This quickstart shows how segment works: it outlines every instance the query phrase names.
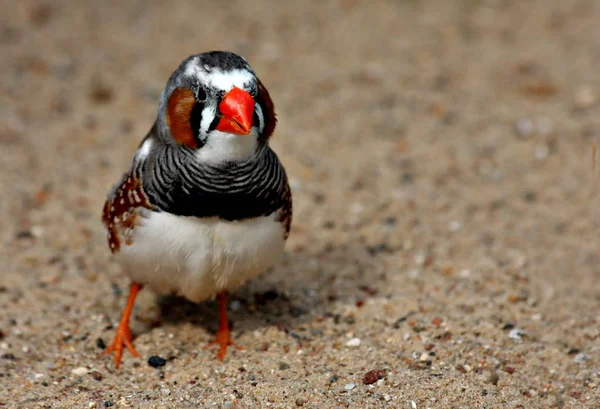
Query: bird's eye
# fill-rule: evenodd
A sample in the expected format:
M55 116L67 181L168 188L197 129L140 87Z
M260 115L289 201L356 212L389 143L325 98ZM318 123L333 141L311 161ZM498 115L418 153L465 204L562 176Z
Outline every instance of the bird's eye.
M197 99L199 102L203 102L207 99L207 95L203 88L199 88L197 95Z

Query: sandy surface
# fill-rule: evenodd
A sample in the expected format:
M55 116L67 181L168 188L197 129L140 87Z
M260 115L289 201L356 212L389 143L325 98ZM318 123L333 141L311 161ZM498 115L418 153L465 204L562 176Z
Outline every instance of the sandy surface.
M29 0L0 4L0 408L206 407L257 408L600 408L600 293L598 184L592 166L592 145L600 136L600 4L595 0L551 1L380 1L377 6L353 0L300 2L290 7L266 1L198 2L191 8L184 2L41 2ZM262 278L249 283L232 296L231 312L235 338L244 351L230 350L224 363L217 362L215 351L202 349L217 329L215 303L196 305L143 292L136 306L132 324L141 360L126 353L122 369L116 372L110 357L99 357L98 338L109 344L124 304L128 282L110 258L99 219L105 193L127 167L133 151L153 121L160 91L173 69L189 54L223 48L245 55L269 89L279 112L280 125L272 143L291 176L295 201L295 222L283 262ZM383 370L382 380L365 386L363 376L370 370ZM167 359L165 367L153 368L146 362L153 354Z

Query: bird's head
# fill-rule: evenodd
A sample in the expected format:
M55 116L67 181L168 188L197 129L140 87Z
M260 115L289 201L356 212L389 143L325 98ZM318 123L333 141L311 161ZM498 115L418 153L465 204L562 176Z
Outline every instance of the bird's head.
M274 107L268 92L244 58L230 52L214 51L192 56L183 61L179 67L170 77L161 97L157 121L159 137L169 143L175 143L196 151L198 159L210 162L240 160L253 154L261 143L266 143L274 130L276 122Z

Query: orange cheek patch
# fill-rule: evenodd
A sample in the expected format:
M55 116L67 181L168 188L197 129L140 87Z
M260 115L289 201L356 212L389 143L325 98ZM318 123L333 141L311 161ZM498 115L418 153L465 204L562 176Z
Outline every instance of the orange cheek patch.
M196 103L195 97L192 91L186 88L177 88L172 93L168 101L166 109L166 120L173 137L179 144L184 145L190 148L197 148L197 143L194 137L194 133L191 127L191 119L192 111Z

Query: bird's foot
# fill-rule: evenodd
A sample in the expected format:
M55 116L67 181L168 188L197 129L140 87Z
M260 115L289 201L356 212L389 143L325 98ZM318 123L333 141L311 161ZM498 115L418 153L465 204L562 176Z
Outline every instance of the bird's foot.
M239 350L243 350L243 348L239 347L232 341L229 323L227 313L227 305L226 292L223 291L218 294L219 308L219 327L214 341L205 346L204 350L215 345L220 345L219 351L217 356L220 361L223 361L225 355L229 345Z
M110 354L114 352L114 356L115 360L116 368L119 368L121 360L124 347L128 349L132 355L139 358L139 355L135 349L132 342L133 340L133 336L130 329L128 324L123 325L123 323L121 323L118 328L114 339L110 346L105 350L104 354Z
M229 328L219 328L216 335L215 340L206 345L204 349L207 349L217 345L219 346L219 350L217 356L220 361L223 361L228 347L232 346L239 350L243 349L237 346L232 340Z

